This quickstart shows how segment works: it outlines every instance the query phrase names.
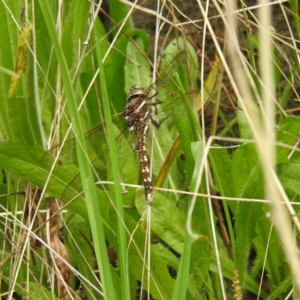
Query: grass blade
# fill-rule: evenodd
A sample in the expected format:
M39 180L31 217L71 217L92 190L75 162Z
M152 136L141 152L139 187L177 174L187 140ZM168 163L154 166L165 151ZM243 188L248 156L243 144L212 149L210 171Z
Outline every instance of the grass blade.
M77 109L75 92L74 92L65 57L59 42L49 2L39 1L40 7L44 17L53 45L61 71L66 96L68 100L67 103L71 116L71 118L75 133L78 138L76 142L77 146L77 153L82 179L83 188L86 200L89 217L98 265L102 281L105 299L115 299L115 297L109 263L106 250L106 246L103 227L101 219L101 215L97 199L97 195L92 173L88 160L84 154L85 144L84 136Z

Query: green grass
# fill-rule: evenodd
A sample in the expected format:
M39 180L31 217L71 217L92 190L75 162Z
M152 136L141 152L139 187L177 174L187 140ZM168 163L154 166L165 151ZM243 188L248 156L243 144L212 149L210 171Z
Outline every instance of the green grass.
M236 19L220 15L229 33L221 51L218 29L213 20L201 24L201 30L194 21L193 28L200 31L187 36L175 28L175 23L164 23L171 33L162 44L151 43L146 31L133 27L131 8L119 2L110 1L111 30L109 34L98 17L92 18L90 2L71 0L59 8L57 2L32 2L28 7L21 1L0 2L0 96L0 100L1 233L1 298L10 299L17 296L30 299L134 299L145 293L152 299L270 299L297 298L299 294L297 245L300 226L297 217L300 189L299 178L300 163L298 145L300 122L297 111L299 72L298 53L293 43L300 39L298 1L289 1L293 17L288 19L295 35L290 39L273 31L264 33L246 8L237 15L237 28L230 22ZM126 103L126 95L133 84L147 86L151 80L152 63L147 54L150 46L157 50L160 74L179 53L174 69L165 93L159 86L157 98L169 107L170 116L155 133L149 131L149 139L154 141L148 150L155 187L153 205L148 207L142 185L138 156L132 149L134 136L122 140L114 138L120 131L111 115L122 113ZM211 36L218 55L210 60L197 54L195 45L201 41L204 54L207 50L200 39ZM192 102L181 101L179 106L173 108L171 90L180 93L191 90L196 91L188 97ZM268 18L264 16L261 21L267 29ZM60 200L58 215L54 197ZM141 15L150 13L141 6ZM104 133L97 124L106 127ZM96 159L103 154L102 163ZM157 25L156 36L161 35ZM234 34L239 42L235 45ZM281 12L290 14L286 8Z

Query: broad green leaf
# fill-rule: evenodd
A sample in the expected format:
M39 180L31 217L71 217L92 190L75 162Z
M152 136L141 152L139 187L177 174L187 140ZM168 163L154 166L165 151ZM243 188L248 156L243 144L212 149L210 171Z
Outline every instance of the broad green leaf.
M15 69L16 76L12 77L10 86L7 97L5 97L8 109L9 123L13 133L12 141L32 145L38 145L42 143L40 130L41 126L40 121L38 116L39 112L39 106L35 92L36 88L34 81L34 73L32 52L32 28L28 25L24 25L19 32L18 46L18 50L16 54L15 65L14 71Z
M300 193L300 183L298 179L300 175L300 161L295 161L297 162L291 162L286 164L282 164L278 165L277 170L278 176L282 185L286 188L287 188L295 192L299 195Z
M296 116L289 116L284 119L282 123L277 130L277 134L276 138L278 142L282 144L277 147L277 164L286 163L290 162L289 161L288 156L291 151L291 147L295 146L296 144L299 140L300 124L300 118Z
M268 274L271 292L275 286L278 286L285 276L284 271L284 265L286 265L281 248L280 240L279 240L274 227L271 226L270 220L263 216L257 221L256 231L257 235L253 241L257 251L257 255L265 262L265 270Z
M236 197L255 199L264 199L264 190L263 177L258 156L254 145L250 144L245 145L241 146L234 152L232 162L232 169L231 173L234 180L236 192ZM256 223L262 212L262 205L260 204L249 202L241 202L238 203L238 204L235 214L236 249L235 262L239 272L239 277L243 286L245 271L247 269L248 259L251 247L251 242L254 237Z
M70 264L75 267L86 280L93 285L100 288L92 268L90 267L94 265L94 255L92 247L92 243L88 244L91 239L90 227L86 220L77 214L71 213L66 216L65 220L68 230L64 235L64 242L67 248L70 259ZM99 297L96 291L90 287L85 290L89 296ZM85 285L89 283L84 282Z
M235 186L234 184L235 178L227 175L231 173L232 161L230 156L227 150L222 147L214 144L211 148L209 155L210 166L211 166L216 187L221 196L228 197L234 197L235 193ZM227 201L223 200L222 203L223 208L229 235L231 245L229 245L233 254L235 253L235 238L232 219L229 208L231 209L231 213L235 212L236 210L237 203L233 201Z
M284 278L283 279L278 286L274 286L272 290L272 293L267 297L264 299L269 300L286 299L287 296L290 295L290 291L292 290L292 277L289 275Z
M190 181L194 167L195 162L191 150L191 143L199 140L199 136L201 131L198 120L195 114L196 107L193 102L196 95L195 90L191 90L191 88L195 88L198 75L198 65L194 62L195 51L191 49L191 45L187 42L185 47L189 50L184 52L185 46L177 47L177 41L175 40L167 46L162 58L160 69L160 73L165 72L166 68L171 68L172 70L167 77L166 82L163 86L158 88L159 95L159 99L167 103L172 103L174 99L179 98L179 109L172 110L172 118L182 141L181 147L185 155L187 175ZM180 38L178 44L183 44ZM185 94L184 98L180 97Z
M194 241L192 237L191 237L186 224L185 231L183 250L180 261L179 268L177 275L175 287L172 299L181 299L186 298L188 286L188 282L189 274L192 274L193 279L198 282L200 286L208 274L208 269L210 261L210 253L211 255L209 239L208 237L203 237L203 240L199 241L200 240ZM196 142L192 144L192 153L195 160L195 167L192 178L190 187L191 193L198 188L197 185L200 170L201 162L203 158L204 147L202 142ZM186 208L190 209L192 198L193 197L189 197L189 202ZM194 231L194 227L199 228L199 226L193 226L193 222L191 225ZM193 298L197 297L196 296L194 291ZM192 221L194 222L196 218L193 218ZM194 212L196 214L197 210L196 208ZM191 254L197 253L195 256Z
M117 0L113 0L109 1L109 9L111 20L111 25L114 29L114 36L119 30L119 24L122 24L122 30L127 33L132 29L132 22L131 18L126 18L128 17L129 9L128 5ZM124 23L125 19L127 19L126 22L125 21Z
M81 52L84 48L84 42L86 42L88 31L88 22L87 17L89 14L91 7L90 3L78 0L72 0L71 4L67 2L63 3L64 15L65 13L64 20L62 38L62 47L66 57L68 65L72 71L75 71L75 68L79 68L78 61L79 56L83 54ZM101 27L101 22L96 22L95 26ZM105 33L104 28L101 32ZM107 49L107 44L101 43L105 45Z
M143 88L147 88L151 82L149 60L148 62L147 58L144 53L146 52L145 46L142 39L138 35L133 38L135 45L131 43L127 43L126 55L129 59L126 60L125 65L125 89L128 93L133 85L138 85Z
M154 193L154 199L153 204L151 207L152 212L151 219L151 229L171 248L178 253L182 253L183 247L184 236L185 222L185 218L179 210L169 199L165 198L162 194L158 193ZM142 195L143 191L139 190L136 199L136 205L138 210L141 215L147 210L148 204L145 199Z
M8 93L8 98L12 98L16 93L17 86L22 75L26 74L26 70L27 62L28 58L27 57L28 48L31 44L32 34L32 29L28 26L21 28L21 31L19 32L18 45L18 52L15 61L15 68L14 68L16 75L11 78L11 84Z
M213 145L210 150L210 154L209 158L211 167L213 172L215 182L218 190L222 196L231 197L235 196L235 178L227 175L230 174L232 165L231 158L227 150L219 145Z
M10 1L9 3L1 2L0 5L0 17L1 21L0 28L0 37L2 45L0 48L0 66L10 71L14 71L14 67L16 55L18 50L18 30L13 20L12 16L18 20L21 9L22 4L18 1ZM0 72L0 99L1 97L0 106L0 132L4 139L8 140L13 138L13 131L10 125L9 120L8 109L8 105L7 101L9 88L11 81L11 77L4 74L5 73ZM9 7L10 13L7 12L7 6Z
M244 139L252 139L253 137L253 135L250 127L243 111L242 110L238 110L237 113L237 118L239 129L240 137Z
M42 188L43 188L49 175L49 171L55 159L49 155L45 156L45 151L41 148L2 142L0 145L0 155L1 167L14 174L20 179L28 181ZM73 165L68 165L64 166L58 166L54 169L47 186L47 190L48 194L54 197L60 198L65 188L78 171L78 169ZM81 200L74 201L67 207L85 217L86 217L86 211L84 202Z
M25 282L21 285L22 287L22 289L17 289L23 296L28 298L29 299L46 299L59 300L60 298L56 296L55 295L55 294L44 286L38 283L34 282Z
M128 46L130 39L134 40L136 39L141 41L143 50L148 48L149 38L144 31L135 29L128 32L128 36L121 35L117 41L116 41L114 49L109 53L107 58L104 63L105 72L107 80L107 88L109 97L112 107L114 113L119 113L123 111L126 104L127 95L132 84L140 84L135 81L130 85L128 82L126 85L126 79L131 73L135 73L137 66L142 63L135 60L131 61L131 56L127 58L126 54ZM134 63L131 69L127 69L127 65L131 62L130 61ZM144 72L148 77L149 71L141 69L139 72Z
M150 292L154 299L171 299L171 295L173 290L175 280L170 276L168 269L168 265L163 260L158 257L154 251L151 251L151 275ZM141 264L133 255L135 253L131 247L128 254L129 258L130 269L135 273L136 278L139 278L143 280L143 287L146 291L148 285L147 276L142 277L143 268L146 268L146 266ZM143 274L146 275L147 271Z

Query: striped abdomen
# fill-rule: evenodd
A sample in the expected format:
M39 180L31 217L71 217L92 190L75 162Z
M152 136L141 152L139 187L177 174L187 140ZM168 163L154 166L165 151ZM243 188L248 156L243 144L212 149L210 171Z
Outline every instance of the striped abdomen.
M138 86L133 86L127 98L127 104L124 111L124 116L127 121L128 126L130 131L134 131L137 136L138 142L135 149L139 152L140 164L145 190L146 199L150 205L153 198L153 189L151 180L150 175L149 163L147 155L146 146L146 138L148 130L148 124L149 114L148 105L146 101L149 100L148 95L144 94L145 90Z

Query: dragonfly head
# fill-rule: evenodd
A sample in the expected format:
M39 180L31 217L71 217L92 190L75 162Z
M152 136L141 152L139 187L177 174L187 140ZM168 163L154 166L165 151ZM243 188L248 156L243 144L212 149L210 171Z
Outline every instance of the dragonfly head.
M127 101L128 103L130 102L137 97L144 96L145 94L145 89L139 86L140 85L135 85L133 86L132 86L129 92L127 97Z

